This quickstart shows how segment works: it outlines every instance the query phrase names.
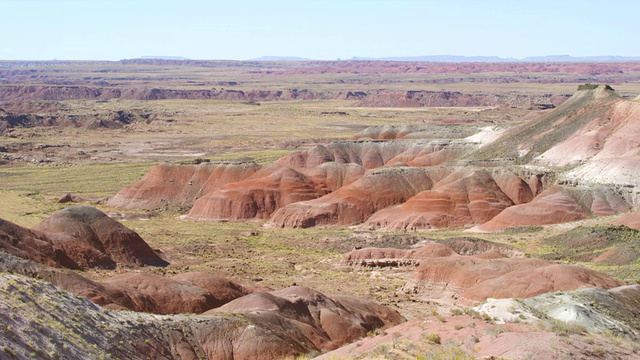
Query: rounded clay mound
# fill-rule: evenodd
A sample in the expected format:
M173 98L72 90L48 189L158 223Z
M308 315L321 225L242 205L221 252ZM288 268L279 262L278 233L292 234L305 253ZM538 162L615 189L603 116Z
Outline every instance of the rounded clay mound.
M329 194L317 199L309 201L294 203L284 207L274 213L270 223L271 227L300 228L328 225L349 225L363 221L373 213L388 206L404 202L412 196L421 191L430 189L433 183L431 179L429 169L421 168L406 168L389 168L374 170L362 178Z
M33 228L44 233L53 241L58 243L72 259L82 266L92 267L96 260L86 255L101 255L110 259L114 263L130 266L166 266L168 263L159 257L137 233L109 217L99 210L88 206L79 206L65 209L57 212ZM76 244L79 251L73 251ZM99 261L106 261L100 257Z
M70 258L62 248L53 244L46 234L36 230L30 230L8 221L0 219L0 250L10 254L42 264L57 267L64 267L74 269L81 269L80 265Z

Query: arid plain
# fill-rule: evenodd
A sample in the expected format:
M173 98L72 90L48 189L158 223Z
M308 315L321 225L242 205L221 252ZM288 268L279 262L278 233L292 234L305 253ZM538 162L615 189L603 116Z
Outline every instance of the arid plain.
M0 62L0 246L1 250L0 358L97 358L230 359L275 358L463 359L481 357L543 359L584 358L640 358L640 221L637 212L640 168L640 63L422 63L371 61L295 62L125 60L118 62Z

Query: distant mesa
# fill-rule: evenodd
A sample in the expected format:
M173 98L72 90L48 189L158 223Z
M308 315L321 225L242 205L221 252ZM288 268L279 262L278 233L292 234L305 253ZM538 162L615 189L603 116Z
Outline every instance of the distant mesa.
M109 111L104 113L91 115L81 116L65 114L59 114L43 115L37 114L44 110L46 112L59 110L60 105L32 102L34 103L25 102L18 105L11 105L12 107L17 106L17 111L22 111L25 113L17 113L4 111L0 111L0 133L16 128L52 127L57 126L82 128L91 130L102 129L121 129L130 124L151 121L153 120L153 116L145 111L137 110L129 110ZM74 97L68 94L59 94L63 98L69 96ZM71 92L83 91L76 88ZM38 92L36 89L32 88L31 91ZM57 99L57 95L52 96ZM47 90L40 89L46 92Z
M394 57L354 57L350 60L363 61L361 60L374 61L376 60L381 61L392 61L415 62L443 62L447 63L466 62L515 62L520 60L513 58L504 58L496 56L470 56L448 55L429 55L425 56L416 56Z

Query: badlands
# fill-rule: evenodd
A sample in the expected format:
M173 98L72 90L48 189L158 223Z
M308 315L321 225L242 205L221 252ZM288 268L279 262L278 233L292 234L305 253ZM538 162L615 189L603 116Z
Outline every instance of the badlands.
M449 64L370 61L322 62L247 62L152 60L125 60L118 62L0 62L0 191L4 205L0 211L0 358L83 359L190 359L321 358L325 359L640 358L640 217L638 213L640 168L640 67L637 63Z

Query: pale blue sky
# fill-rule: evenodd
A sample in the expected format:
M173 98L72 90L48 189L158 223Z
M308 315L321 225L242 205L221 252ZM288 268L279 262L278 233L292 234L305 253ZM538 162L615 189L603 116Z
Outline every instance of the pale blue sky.
M153 55L181 56L196 59L248 59L263 56L295 56L317 59L436 55L491 56L523 58L527 56L567 54L574 56L613 55L626 56L640 56L640 0L581 1L557 0L516 1L496 0L479 1L461 0L436 1L426 0L326 0L322 1L240 0L211 1L123 0L0 0L0 59L40 59L115 60Z

